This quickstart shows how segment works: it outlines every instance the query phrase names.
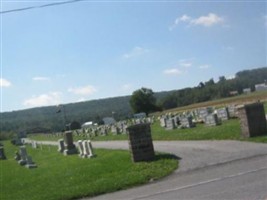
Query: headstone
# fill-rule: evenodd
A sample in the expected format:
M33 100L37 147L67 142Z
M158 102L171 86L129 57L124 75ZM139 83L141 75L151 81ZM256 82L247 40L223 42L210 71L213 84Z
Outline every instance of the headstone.
M63 139L59 139L58 142L58 152L63 153L65 149L64 142L64 140Z
M160 126L162 127L166 127L166 119L167 118L163 117L161 118L160 119Z
M63 153L65 154L63 155L69 155L78 153L77 152L77 150L73 142L73 140L72 131L66 131L64 134L64 141L66 145L66 147Z
M229 116L231 118L236 118L237 116L237 110L235 105L230 105L226 108L228 108Z
M175 124L175 120L172 118L168 119L166 121L166 128L164 129L168 130L172 130L176 128Z
M208 126L216 126L220 124L220 122L218 118L217 114L210 114L206 116L205 120L205 124Z
M27 162L27 154L26 147L25 146L21 146L19 150L19 152L21 159L17 162L21 165L25 165Z
M84 155L84 151L83 142L82 140L78 140L77 145L78 143L79 155L81 157L85 156Z
M17 161L21 160L21 155L20 157L19 151L18 153L16 150L14 159Z
M32 148L35 148L36 150L37 146L37 142L36 141L32 141Z
M38 166L32 161L32 157L27 155L26 158L26 163L25 167L31 169L31 168L35 168Z
M200 119L201 120L205 122L206 118L209 114L209 112L207 108L202 108L198 109L198 115Z
M94 154L91 142L90 140L85 140L82 142L83 146L83 151L84 149L83 154L83 158L90 158L94 156Z
M227 120L229 120L230 117L229 112L227 107L225 108L221 108L217 110L217 112L218 118L224 121Z
M131 156L133 162L145 161L149 161L154 159L155 154L151 135L151 131L150 124L136 124L138 125L134 125L127 128L128 132L128 139Z
M191 128L195 127L195 124L193 122L193 118L191 117L185 117L181 118L180 122L182 127Z
M241 135L246 138L251 137L258 136L267 135L267 123L265 117L265 113L263 104L258 102L258 103L251 104L245 105L239 108L238 109L238 114L240 119L241 129Z
M2 146L0 146L0 160L5 160L6 158L5 152L4 151L4 147Z

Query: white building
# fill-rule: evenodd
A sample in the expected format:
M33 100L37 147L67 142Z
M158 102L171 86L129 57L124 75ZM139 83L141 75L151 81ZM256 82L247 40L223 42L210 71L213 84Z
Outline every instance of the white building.
M267 84L265 83L261 83L263 84L256 84L255 86L255 90L258 91L263 91L267 90Z

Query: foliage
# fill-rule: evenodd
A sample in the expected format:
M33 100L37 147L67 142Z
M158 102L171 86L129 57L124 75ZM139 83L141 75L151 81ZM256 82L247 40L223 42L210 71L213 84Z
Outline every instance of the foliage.
M79 122L75 121L73 121L70 125L70 130L76 130L81 128L81 124Z
M253 92L255 89L255 84L257 84L265 82L267 78L267 67L263 67L265 68L260 68L251 70L247 70L236 73L235 78L227 80L224 76L219 76L219 80L216 84L213 79L211 79L205 83L201 82L197 87L193 88L187 88L179 90L174 91L170 94L161 100L161 105L163 109L167 109L184 106L196 103L223 98L231 96L231 91L236 91L240 94L242 94L244 88L250 88Z
M80 159L77 155L65 156L57 152L57 148L53 146L44 146L37 149L27 148L28 155L32 156L33 160L39 167L31 170L21 166L13 159L15 150L16 152L18 147L12 146L9 141L4 143L7 160L0 160L1 164L1 171L0 175L1 185L1 191L0 198L5 200L22 199L29 200L54 199L73 199L97 195L127 188L154 180L167 175L177 168L177 160L165 155L157 155L155 161L149 162L132 163L129 152L120 150L110 150L96 149L96 157L92 159Z
M134 91L130 99L130 104L134 113L137 113L144 112L147 114L151 112L154 112L159 110L157 106L156 105L156 99L154 95L154 92L150 89L142 87L144 88Z
M15 133L13 132L1 132L0 135L0 140L5 140L12 139L15 135Z

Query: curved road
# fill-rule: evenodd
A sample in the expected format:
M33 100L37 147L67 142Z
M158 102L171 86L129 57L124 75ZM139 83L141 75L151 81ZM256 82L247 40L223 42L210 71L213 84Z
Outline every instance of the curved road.
M125 199L129 200L146 199L168 199L172 200L177 199L194 199L199 200L216 199L227 200L225 199L260 200L267 200L267 144L235 141L153 141L155 151L171 153L180 158L180 164L179 169L169 176L161 180L145 185L126 190L98 196L90 199L100 200L101 199L112 200ZM127 141L110 141L106 142L92 142L94 148L121 149L128 149L128 145ZM58 143L52 142L42 142L42 143L55 145Z

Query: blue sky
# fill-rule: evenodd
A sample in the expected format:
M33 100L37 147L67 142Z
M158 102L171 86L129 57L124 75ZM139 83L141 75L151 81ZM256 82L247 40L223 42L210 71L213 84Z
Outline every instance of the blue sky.
M216 81L220 75L230 79L238 71L266 66L266 53L267 5L266 1L237 2L231 1L84 1L40 8L37 7L57 1L11 1L1 0L1 11L31 7L35 8L17 12L1 13L1 112L44 106L83 101L102 98L130 95L134 91L143 87L151 88L154 92L171 90L197 86L201 81L207 81L212 78Z

